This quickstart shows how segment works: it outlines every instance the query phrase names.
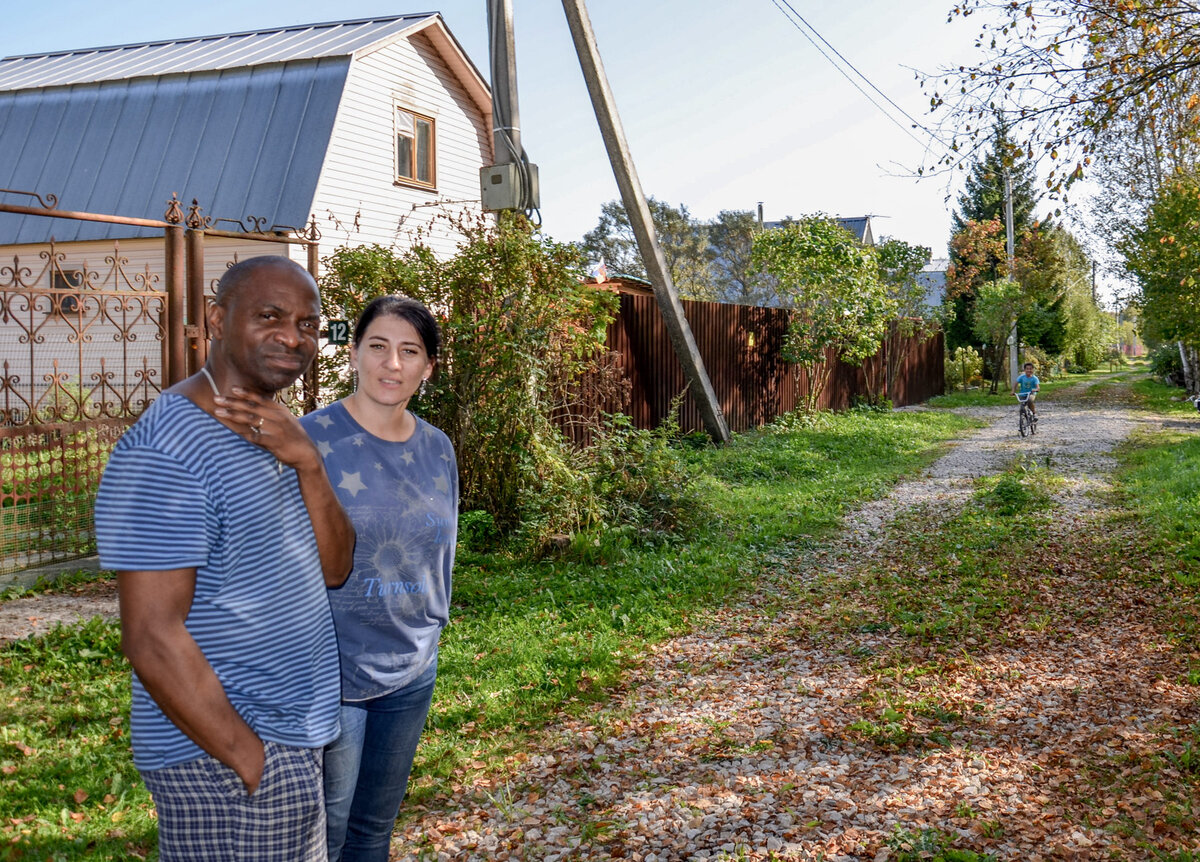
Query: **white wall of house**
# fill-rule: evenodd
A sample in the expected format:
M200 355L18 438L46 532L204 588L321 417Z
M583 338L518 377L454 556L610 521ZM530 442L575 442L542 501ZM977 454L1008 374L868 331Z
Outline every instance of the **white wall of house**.
M323 236L321 244L324 255L337 246L377 243L387 247L408 247L418 231L428 231L424 240L440 255L452 256L460 238L440 216L464 212L479 213L479 168L490 163L490 143L487 137L487 124L478 107L425 35L419 33L356 58L352 63L312 208ZM395 141L393 113L397 104L435 120L436 187L430 188L399 184L395 180Z

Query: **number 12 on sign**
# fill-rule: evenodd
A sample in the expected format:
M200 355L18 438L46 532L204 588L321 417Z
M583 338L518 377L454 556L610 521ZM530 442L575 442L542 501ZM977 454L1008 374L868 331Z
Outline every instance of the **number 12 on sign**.
M329 320L327 334L329 343L337 345L344 345L348 343L350 339L350 328L349 321L345 320Z

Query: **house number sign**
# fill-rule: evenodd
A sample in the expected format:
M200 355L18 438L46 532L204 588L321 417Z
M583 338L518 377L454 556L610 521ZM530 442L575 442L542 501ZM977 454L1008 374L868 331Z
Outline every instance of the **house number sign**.
M328 339L329 343L337 345L344 345L348 343L350 339L350 326L348 320L330 320L328 323Z

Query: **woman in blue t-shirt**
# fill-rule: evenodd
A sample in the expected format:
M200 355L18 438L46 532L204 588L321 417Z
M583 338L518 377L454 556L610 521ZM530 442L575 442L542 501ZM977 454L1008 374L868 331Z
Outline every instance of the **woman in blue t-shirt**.
M436 675L438 638L448 619L457 520L458 480L455 453L446 435L407 409L434 370L440 339L435 319L422 304L406 296L382 296L369 303L355 326L349 358L358 383L353 394L300 420L325 459L326 471L357 533L353 570L342 588L328 592L338 638L342 677L341 736L325 750L325 790L330 862L387 861L391 834L406 787L417 744L430 707Z

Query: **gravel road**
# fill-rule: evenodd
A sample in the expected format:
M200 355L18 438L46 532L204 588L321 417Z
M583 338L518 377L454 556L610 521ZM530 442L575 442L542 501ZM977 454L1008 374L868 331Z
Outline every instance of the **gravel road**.
M961 692L965 712L986 703L987 720L964 746L892 751L846 741L861 695L879 685L868 663L853 656L902 647L894 634L866 631L851 642L817 646L792 634L808 625L802 609L751 602L719 612L703 630L654 646L613 701L585 718L566 720L505 779L467 775L441 792L454 802L411 820L393 843L393 860L527 860L626 859L642 862L718 860L886 860L892 856L885 842L900 828L918 832L927 827L985 845L1001 859L1111 859L1111 836L1103 824L1088 826L1050 796L1075 779L1074 753L1103 745L1094 739L1140 739L1153 726L1186 726L1199 716L1191 690L1163 679L1173 671L1156 663L1155 635L1135 616L1098 631L1023 632L1009 645L944 672L940 690ZM898 486L886 497L851 514L841 539L822 549L819 559L794 564L797 578L816 565L850 573L881 542L886 526L914 506L934 501L952 509L967 500L976 478L1003 470L1020 457L1044 465L1064 476L1052 533L1091 529L1114 463L1112 450L1138 427L1163 427L1164 420L1129 411L1082 386L1044 398L1037 436L1023 440L1017 435L1015 406L970 411L991 424L961 440L922 477Z

